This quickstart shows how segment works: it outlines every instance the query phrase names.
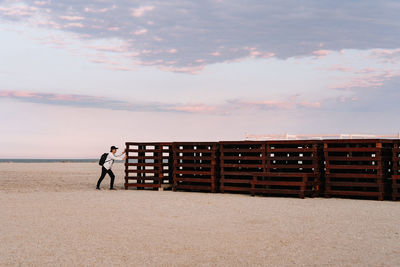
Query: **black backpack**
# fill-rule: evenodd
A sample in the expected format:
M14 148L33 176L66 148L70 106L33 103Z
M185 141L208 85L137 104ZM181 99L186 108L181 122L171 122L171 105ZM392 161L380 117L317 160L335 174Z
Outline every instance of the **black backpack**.
M102 166L103 166L107 158L108 154L109 153L105 153L103 154L102 154L99 161L99 165Z

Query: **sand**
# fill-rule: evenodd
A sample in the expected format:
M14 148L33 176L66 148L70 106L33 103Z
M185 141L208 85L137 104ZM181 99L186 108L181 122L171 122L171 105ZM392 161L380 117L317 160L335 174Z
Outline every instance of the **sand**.
M108 191L109 178L104 179L101 192L94 189L100 171L97 163L43 163L39 164L1 163L0 168L0 266L294 266L395 266L400 264L400 202L335 199L312 199L252 197L247 195L194 193L186 192L123 190L123 164L115 165L117 191Z

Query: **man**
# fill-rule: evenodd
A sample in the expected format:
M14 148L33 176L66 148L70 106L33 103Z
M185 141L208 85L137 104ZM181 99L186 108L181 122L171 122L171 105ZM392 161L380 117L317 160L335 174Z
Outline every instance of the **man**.
M116 153L118 148L114 146L111 146L110 151L112 153L108 153L106 160L102 167L102 172L100 177L97 183L96 189L100 191L100 185L106 174L110 174L109 175L111 179L110 184L110 190L115 190L113 186L114 184L114 180L115 176L112 171L111 169L114 162L114 160L125 160L127 156L122 157L125 153L125 151L121 154L117 156Z

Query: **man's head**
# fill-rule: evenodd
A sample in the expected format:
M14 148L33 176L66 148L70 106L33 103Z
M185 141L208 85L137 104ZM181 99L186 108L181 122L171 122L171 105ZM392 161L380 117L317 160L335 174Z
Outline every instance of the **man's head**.
M113 155L114 154L117 152L118 147L112 146L111 146L110 151Z

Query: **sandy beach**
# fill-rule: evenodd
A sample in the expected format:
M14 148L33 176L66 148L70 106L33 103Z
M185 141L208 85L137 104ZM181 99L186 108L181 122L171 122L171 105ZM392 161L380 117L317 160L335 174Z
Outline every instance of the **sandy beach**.
M95 163L1 163L0 168L0 266L295 266L394 266L400 263L400 202L336 199L310 199L259 197L235 194L215 194L165 191L140 191L123 189L123 164L114 165L117 191L108 191L109 177L103 181L101 192L94 189L101 168Z

